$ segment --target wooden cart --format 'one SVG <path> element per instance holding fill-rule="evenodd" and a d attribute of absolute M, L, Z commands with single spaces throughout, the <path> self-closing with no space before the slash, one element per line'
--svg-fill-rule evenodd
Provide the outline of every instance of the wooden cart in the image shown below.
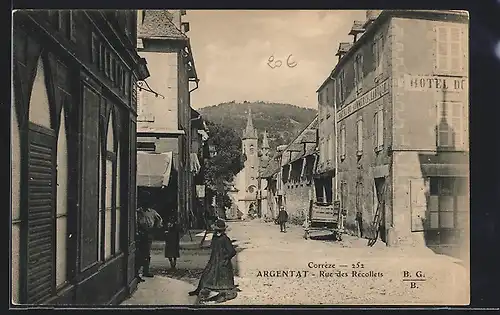
<path fill-rule="evenodd" d="M 307 217 L 304 226 L 304 238 L 309 239 L 311 232 L 331 232 L 334 236 L 335 240 L 341 241 L 344 232 L 343 221 L 343 216 L 340 210 L 340 203 L 336 202 L 333 204 L 327 204 L 311 202 Z"/>

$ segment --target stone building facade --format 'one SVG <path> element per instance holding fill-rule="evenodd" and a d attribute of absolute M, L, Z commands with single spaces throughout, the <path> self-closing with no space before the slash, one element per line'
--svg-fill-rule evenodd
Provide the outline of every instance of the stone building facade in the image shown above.
<path fill-rule="evenodd" d="M 12 172 L 11 299 L 14 304 L 32 304 L 99 305 L 119 303 L 137 287 L 135 270 L 135 227 L 136 195 L 135 185 L 136 103 L 136 83 L 147 78 L 149 71 L 135 50 L 136 38 L 136 11 L 65 10 L 15 11 L 13 18 L 13 93 L 11 126 L 12 136 Z"/>
<path fill-rule="evenodd" d="M 275 156 L 273 156 L 262 170 L 260 176 L 266 182 L 262 187 L 261 193 L 267 204 L 263 215 L 275 219 L 281 205 L 285 206 L 292 223 L 302 223 L 306 216 L 311 201 L 315 201 L 315 182 L 313 176 L 318 157 L 317 152 L 318 116 L 306 127 L 303 129 L 291 143 L 277 148 Z"/>
<path fill-rule="evenodd" d="M 463 242 L 467 243 L 469 206 L 468 201 L 468 85 L 468 14 L 460 11 L 400 10 L 384 10 L 380 12 L 369 11 L 362 34 L 342 56 L 329 77 L 318 91 L 319 102 L 331 110 L 320 110 L 324 118 L 320 124 L 336 129 L 336 149 L 332 152 L 338 160 L 337 191 L 343 208 L 347 210 L 346 228 L 372 238 L 377 229 L 380 233 L 380 239 L 390 245 L 427 246 L 433 248 L 463 248 Z M 377 211 L 380 215 L 380 226 L 373 221 Z M 331 150 L 331 146 L 320 145 L 320 150 Z M 335 120 L 327 117 L 333 111 Z"/>
<path fill-rule="evenodd" d="M 195 177 L 202 168 L 196 144 L 199 137 L 197 130 L 203 126 L 192 122 L 199 119 L 199 114 L 191 108 L 190 95 L 198 86 L 198 79 L 189 39 L 185 32 L 189 29 L 181 18 L 187 13 L 183 10 L 140 10 L 137 17 L 138 37 L 138 52 L 147 61 L 151 74 L 147 83 L 138 87 L 138 119 L 137 132 L 138 149 L 142 163 L 138 166 L 139 189 L 153 191 L 158 200 L 163 200 L 162 205 L 157 205 L 165 216 L 172 216 L 172 204 L 177 211 L 175 215 L 184 230 L 190 227 L 196 220 L 195 208 L 197 204 Z M 158 182 L 152 184 L 151 175 L 161 176 L 169 170 L 167 163 L 171 163 L 170 174 L 165 177 L 169 184 Z M 164 154 L 164 161 L 155 155 Z"/>

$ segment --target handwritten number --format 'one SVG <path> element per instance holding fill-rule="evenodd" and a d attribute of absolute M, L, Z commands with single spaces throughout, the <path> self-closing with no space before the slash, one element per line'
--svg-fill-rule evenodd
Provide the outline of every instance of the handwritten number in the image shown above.
<path fill-rule="evenodd" d="M 271 55 L 268 60 L 268 64 L 267 62 L 268 66 L 272 69 L 276 68 L 271 65 L 271 64 L 274 60 L 274 55 Z"/>
<path fill-rule="evenodd" d="M 267 65 L 272 69 L 281 67 L 283 64 L 284 63 L 280 60 L 275 60 L 275 59 L 274 55 L 272 55 L 268 58 L 268 62 Z M 287 58 L 287 63 L 286 63 L 289 68 L 293 68 L 297 66 L 299 64 L 295 61 L 292 61 L 291 58 L 292 58 L 292 54 L 290 54 Z"/>
<path fill-rule="evenodd" d="M 297 66 L 297 62 L 294 61 L 290 62 L 290 58 L 292 57 L 292 54 L 290 54 L 287 59 L 287 65 L 288 67 L 293 68 L 296 66 Z"/>

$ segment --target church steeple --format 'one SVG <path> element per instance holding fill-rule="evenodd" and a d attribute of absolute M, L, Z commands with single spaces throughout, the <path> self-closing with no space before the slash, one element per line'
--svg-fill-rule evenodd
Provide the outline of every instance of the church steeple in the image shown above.
<path fill-rule="evenodd" d="M 262 149 L 270 149 L 270 147 L 267 135 L 267 131 L 264 131 L 262 143 Z"/>
<path fill-rule="evenodd" d="M 252 117 L 251 113 L 251 109 L 249 109 L 247 121 L 247 124 L 243 134 L 243 140 L 246 139 L 257 139 L 257 136 L 256 131 L 253 125 Z"/>
<path fill-rule="evenodd" d="M 264 131 L 263 135 L 261 152 L 262 154 L 261 159 L 264 164 L 268 164 L 265 162 L 268 162 L 269 159 L 270 147 L 267 135 L 267 131 Z"/>

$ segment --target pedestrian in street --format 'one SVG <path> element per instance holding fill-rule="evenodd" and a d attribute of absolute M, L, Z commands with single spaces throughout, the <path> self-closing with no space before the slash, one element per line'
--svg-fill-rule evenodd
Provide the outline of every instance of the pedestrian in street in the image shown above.
<path fill-rule="evenodd" d="M 288 220 L 288 214 L 284 206 L 281 206 L 280 210 L 278 214 L 278 222 L 280 225 L 280 232 L 282 232 L 286 233 L 286 223 Z"/>
<path fill-rule="evenodd" d="M 175 219 L 171 218 L 167 224 L 165 232 L 165 258 L 168 258 L 172 270 L 176 270 L 176 264 L 177 260 L 180 256 L 180 230 L 178 224 Z"/>
<path fill-rule="evenodd" d="M 361 211 L 357 211 L 355 220 L 357 224 L 358 228 L 358 234 L 360 238 L 363 238 L 363 222 L 362 213 Z"/>
<path fill-rule="evenodd" d="M 226 225 L 223 220 L 218 219 L 213 226 L 214 234 L 211 243 L 211 256 L 203 272 L 196 290 L 189 292 L 190 296 L 199 295 L 201 299 L 212 299 L 216 297 L 217 302 L 227 301 L 233 299 L 237 296 L 236 289 L 234 282 L 234 273 L 231 259 L 236 255 L 236 251 L 230 239 L 226 234 Z"/>
<path fill-rule="evenodd" d="M 150 254 L 153 237 L 153 228 L 160 228 L 163 226 L 161 217 L 153 208 L 153 204 L 150 198 L 145 198 L 143 205 L 138 208 L 136 212 L 137 232 L 137 242 L 136 265 L 136 271 L 138 275 L 140 267 L 144 268 L 142 274 L 145 277 L 151 277 L 155 276 L 150 272 L 150 261 L 151 259 Z"/>

